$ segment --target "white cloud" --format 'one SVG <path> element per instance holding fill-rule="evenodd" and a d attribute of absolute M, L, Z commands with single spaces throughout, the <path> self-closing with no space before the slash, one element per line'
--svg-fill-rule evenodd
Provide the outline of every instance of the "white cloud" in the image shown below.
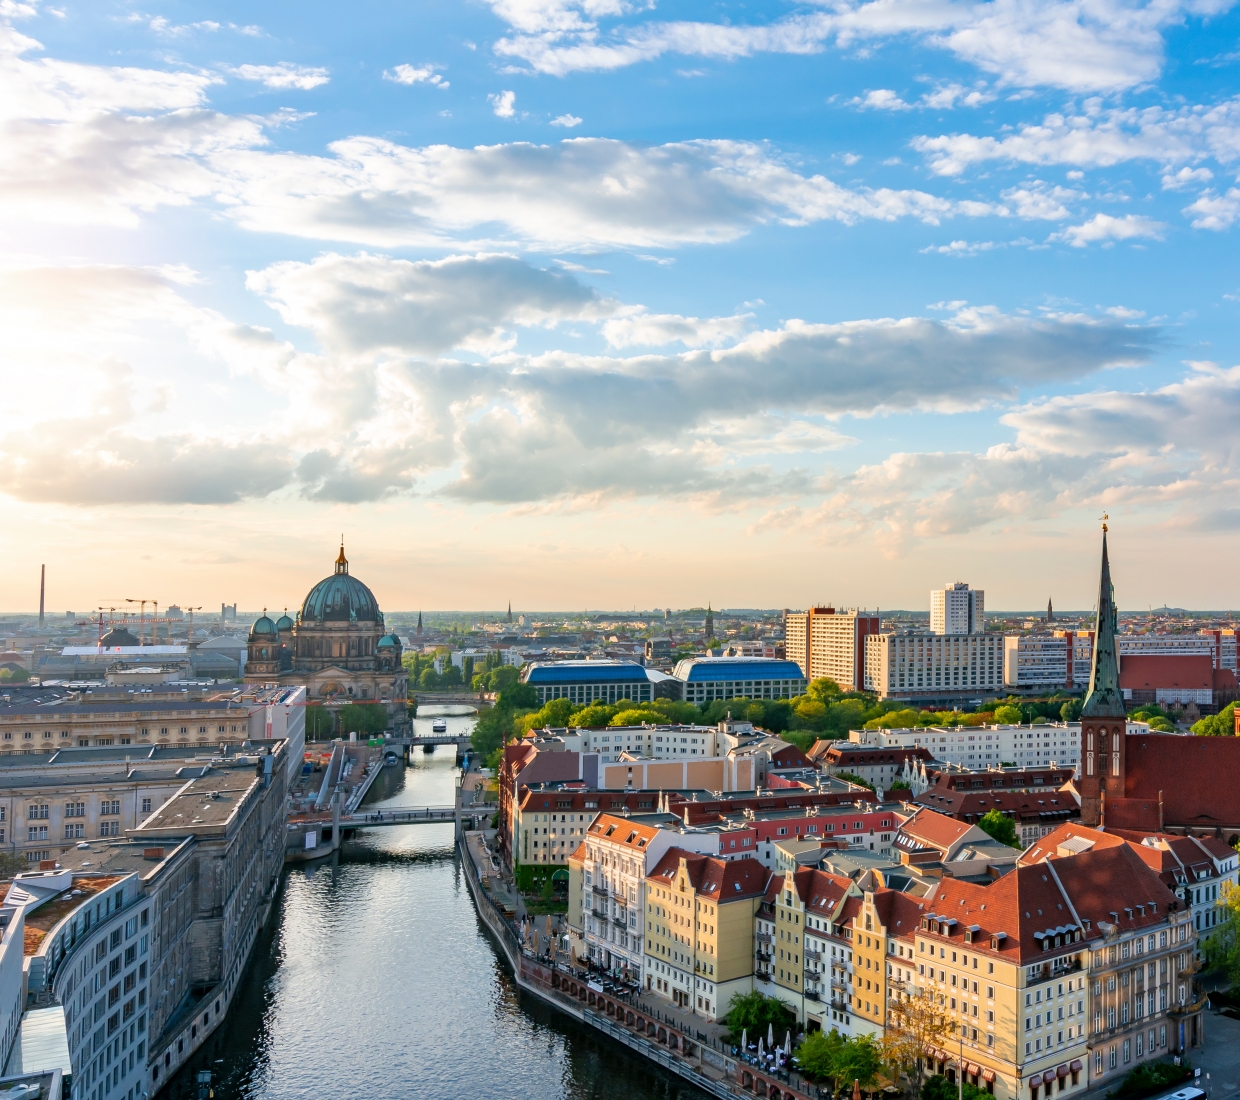
<path fill-rule="evenodd" d="M 830 9 L 790 15 L 771 23 L 743 24 L 644 21 L 603 29 L 600 21 L 635 14 L 645 6 L 609 0 L 492 1 L 491 7 L 514 31 L 494 45 L 498 55 L 535 71 L 556 75 L 585 70 L 606 71 L 654 59 L 668 53 L 728 60 L 760 53 L 817 53 L 832 44 L 845 48 L 909 35 L 933 47 L 946 49 L 1010 85 L 1060 87 L 1084 92 L 1122 89 L 1155 79 L 1163 67 L 1163 30 L 1182 23 L 1188 15 L 1207 15 L 1230 7 L 1229 0 L 1180 3 L 1170 0 L 1127 5 L 1119 0 L 993 0 L 987 4 L 943 0 L 844 0 L 826 5 Z"/>
<path fill-rule="evenodd" d="M 433 356 L 454 348 L 494 352 L 511 345 L 510 326 L 552 325 L 562 320 L 598 319 L 614 313 L 619 304 L 607 301 L 570 275 L 536 268 L 512 255 L 484 254 L 414 262 L 363 253 L 351 257 L 328 253 L 308 263 L 286 261 L 247 274 L 247 286 L 276 309 L 285 323 L 311 331 L 329 354 L 348 357 L 379 354 Z"/>
<path fill-rule="evenodd" d="M 1197 200 L 1184 209 L 1184 213 L 1193 216 L 1192 227 L 1219 230 L 1230 228 L 1240 217 L 1240 188 L 1231 188 L 1223 196 L 1211 191 L 1203 192 Z"/>
<path fill-rule="evenodd" d="M 602 333 L 609 345 L 616 348 L 631 347 L 662 347 L 677 341 L 688 347 L 717 346 L 741 338 L 753 314 L 711 318 L 687 317 L 675 314 L 651 314 L 641 310 L 626 312 L 603 323 Z"/>
<path fill-rule="evenodd" d="M 976 241 L 972 242 L 962 239 L 951 241 L 948 245 L 934 246 L 929 246 L 920 250 L 923 253 L 934 253 L 955 256 L 967 256 L 1006 247 L 1005 243 L 990 241 Z"/>
<path fill-rule="evenodd" d="M 507 90 L 487 95 L 487 99 L 492 104 L 495 115 L 502 118 L 510 118 L 514 116 L 515 91 Z"/>
<path fill-rule="evenodd" d="M 1083 248 L 1091 243 L 1143 239 L 1153 239 L 1162 240 L 1167 227 L 1162 223 L 1143 216 L 1129 215 L 1119 218 L 1101 213 L 1081 225 L 1068 227 L 1050 237 L 1050 241 L 1063 241 L 1074 247 Z"/>
<path fill-rule="evenodd" d="M 327 69 L 319 67 L 301 66 L 286 62 L 281 62 L 275 65 L 260 65 L 246 64 L 226 69 L 230 74 L 247 81 L 259 82 L 270 89 L 285 90 L 291 89 L 308 90 L 326 84 L 330 81 L 330 75 Z"/>
<path fill-rule="evenodd" d="M 892 110 L 900 111 L 913 109 L 913 105 L 908 103 L 893 91 L 888 89 L 875 89 L 867 91 L 864 97 L 857 97 L 849 101 L 851 105 L 866 109 Z"/>
<path fill-rule="evenodd" d="M 1168 169 L 1162 176 L 1162 190 L 1182 190 L 1194 184 L 1207 183 L 1213 179 L 1213 173 L 1207 168 L 1194 168 L 1184 167 L 1175 172 Z"/>
<path fill-rule="evenodd" d="M 446 90 L 450 87 L 450 82 L 442 78 L 436 71 L 439 66 L 432 65 L 416 66 L 404 63 L 382 73 L 383 79 L 405 85 L 424 83 Z"/>
<path fill-rule="evenodd" d="M 582 123 L 582 118 L 569 114 L 564 114 L 552 119 L 551 125 L 567 128 L 574 128 Z"/>
<path fill-rule="evenodd" d="M 904 111 L 916 109 L 932 109 L 937 110 L 950 109 L 958 105 L 974 107 L 993 100 L 995 96 L 987 91 L 983 84 L 971 89 L 953 83 L 939 86 L 910 104 L 890 89 L 868 90 L 864 97 L 857 97 L 849 101 L 850 105 L 865 109 Z"/>
<path fill-rule="evenodd" d="M 1152 160 L 1166 164 L 1180 164 L 1209 156 L 1227 163 L 1240 157 L 1240 96 L 1211 106 L 1197 105 L 1168 109 L 1160 107 L 1103 109 L 1098 101 L 1090 100 L 1080 115 L 1050 114 L 1039 124 L 1022 124 L 1015 133 L 1001 138 L 960 134 L 915 137 L 913 147 L 928 157 L 932 170 L 941 175 L 957 175 L 971 165 L 993 160 L 1042 165 L 1059 164 L 1106 167 L 1130 160 Z"/>
<path fill-rule="evenodd" d="M 1065 203 L 1089 197 L 1083 192 L 1050 184 L 1040 180 L 1034 180 L 1020 187 L 1012 188 L 1003 192 L 1001 197 L 1014 207 L 1015 216 L 1028 220 L 1062 220 L 1070 217 L 1071 213 Z"/>

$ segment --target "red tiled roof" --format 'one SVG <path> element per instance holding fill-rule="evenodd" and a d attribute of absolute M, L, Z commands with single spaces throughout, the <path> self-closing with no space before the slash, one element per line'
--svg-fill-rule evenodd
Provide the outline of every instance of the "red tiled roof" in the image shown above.
<path fill-rule="evenodd" d="M 1126 655 L 1121 658 L 1120 688 L 1145 690 L 1176 688 L 1194 690 L 1212 689 L 1212 658 L 1209 654 L 1194 655 Z"/>
<path fill-rule="evenodd" d="M 904 823 L 900 830 L 906 835 L 933 847 L 946 850 L 973 826 L 959 821 L 931 809 L 926 808 L 919 811 L 915 816 Z"/>
<path fill-rule="evenodd" d="M 1225 691 L 1235 692 L 1240 690 L 1240 682 L 1232 670 L 1225 668 L 1221 669 L 1214 669 L 1212 673 L 1212 685 L 1214 692 Z"/>
<path fill-rule="evenodd" d="M 1162 798 L 1162 826 L 1207 826 L 1240 830 L 1240 800 L 1235 779 L 1240 773 L 1240 739 L 1231 737 L 1202 737 L 1152 733 L 1127 735 L 1125 800 L 1107 798 L 1105 824 L 1110 828 L 1155 829 L 1159 827 L 1158 801 Z M 1128 807 L 1119 803 L 1137 800 L 1140 804 Z"/>
<path fill-rule="evenodd" d="M 935 758 L 924 746 L 856 749 L 843 748 L 834 743 L 824 755 L 827 762 L 834 766 L 876 766 L 900 764 L 912 759 L 923 760 L 931 760 Z"/>
<path fill-rule="evenodd" d="M 916 803 L 932 809 L 942 814 L 961 819 L 979 817 L 996 808 L 1008 815 L 1018 818 L 1035 818 L 1043 815 L 1058 814 L 1075 816 L 1079 814 L 1079 803 L 1069 794 L 1050 787 L 1035 792 L 987 791 L 966 791 L 931 788 L 915 799 Z"/>
<path fill-rule="evenodd" d="M 681 860 L 685 861 L 687 875 L 695 891 L 721 904 L 760 896 L 767 892 L 770 873 L 759 861 L 750 857 L 727 861 L 673 847 L 666 852 L 647 878 L 666 882 L 674 878 L 679 869 Z"/>

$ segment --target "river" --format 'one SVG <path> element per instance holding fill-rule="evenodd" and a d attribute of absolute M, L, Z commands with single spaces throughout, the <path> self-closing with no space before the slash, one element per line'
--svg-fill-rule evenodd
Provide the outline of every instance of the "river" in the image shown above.
<path fill-rule="evenodd" d="M 364 1100 L 588 1100 L 701 1100 L 703 1093 L 518 990 L 479 923 L 454 852 L 451 824 L 392 827 L 363 831 L 332 860 L 289 870 L 270 926 L 260 940 L 228 1017 L 200 1052 L 162 1091 L 158 1100 L 188 1100 L 197 1096 L 196 1071 L 211 1069 L 216 1100 L 283 1100 L 336 1097 Z M 388 768 L 367 806 L 451 805 L 456 771 L 452 746 L 417 756 L 408 768 Z M 473 717 L 448 717 L 450 729 L 469 729 Z M 429 734 L 430 717 L 420 717 L 416 725 Z"/>

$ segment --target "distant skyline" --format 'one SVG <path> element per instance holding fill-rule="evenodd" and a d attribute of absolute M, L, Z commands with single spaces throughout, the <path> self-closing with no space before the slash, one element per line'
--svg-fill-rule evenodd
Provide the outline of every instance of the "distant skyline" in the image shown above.
<path fill-rule="evenodd" d="M 930 589 L 956 578 L 985 589 L 990 607 L 1091 606 L 1096 582 L 1098 516 L 1110 512 L 1119 607 L 1239 605 L 1240 365 L 1240 13 L 1234 0 L 761 0 L 507 0 L 274 4 L 266 0 L 109 0 L 99 3 L 0 0 L 0 553 L 0 608 L 32 607 L 40 562 L 48 565 L 48 608 L 81 610 L 139 595 L 187 604 L 292 607 L 330 567 L 338 535 L 384 607 L 633 605 L 922 606 Z"/>

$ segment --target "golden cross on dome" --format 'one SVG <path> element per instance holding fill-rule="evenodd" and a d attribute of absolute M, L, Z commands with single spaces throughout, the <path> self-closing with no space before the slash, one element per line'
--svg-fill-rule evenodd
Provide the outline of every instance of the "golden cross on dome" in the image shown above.
<path fill-rule="evenodd" d="M 1102 522 L 1102 529 L 1104 532 L 1108 531 L 1108 525 L 1109 515 L 1105 512 L 1101 516 Z"/>

